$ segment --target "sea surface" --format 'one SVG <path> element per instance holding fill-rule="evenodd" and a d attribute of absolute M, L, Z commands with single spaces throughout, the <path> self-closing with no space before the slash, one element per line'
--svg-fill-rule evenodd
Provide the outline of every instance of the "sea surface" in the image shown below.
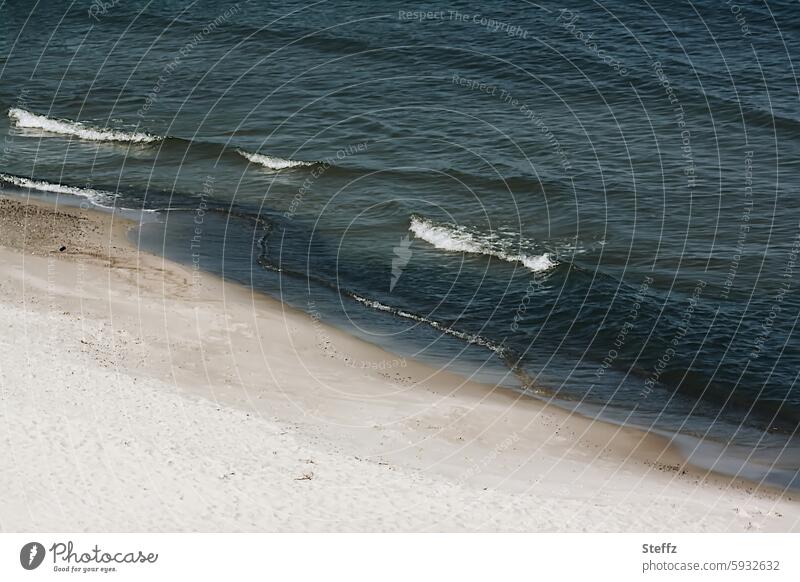
<path fill-rule="evenodd" d="M 800 57 L 800 13 L 795 2 L 667 1 L 421 3 L 369 2 L 0 1 L 0 185 L 5 192 L 122 210 L 142 217 L 141 246 L 252 286 L 378 345 L 601 418 L 668 435 L 696 465 L 785 487 L 799 487 L 800 357 L 800 94 L 795 68 Z"/>

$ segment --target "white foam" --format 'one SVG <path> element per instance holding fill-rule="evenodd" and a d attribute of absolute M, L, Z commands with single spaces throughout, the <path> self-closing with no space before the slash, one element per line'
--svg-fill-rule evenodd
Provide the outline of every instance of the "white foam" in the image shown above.
<path fill-rule="evenodd" d="M 26 188 L 46 192 L 75 195 L 84 198 L 88 199 L 96 205 L 111 208 L 108 204 L 112 204 L 117 195 L 110 192 L 88 188 L 82 188 L 65 185 L 4 174 L 0 174 L 0 181 L 22 188 Z"/>
<path fill-rule="evenodd" d="M 96 206 L 107 209 L 116 209 L 120 211 L 137 213 L 141 212 L 148 213 L 153 213 L 158 211 L 154 209 L 136 209 L 117 207 L 115 205 L 115 200 L 118 196 L 118 194 L 107 191 L 89 188 L 83 188 L 48 182 L 10 175 L 0 173 L 0 183 L 5 183 L 13 185 L 20 188 L 25 188 L 45 192 L 72 195 L 87 199 Z"/>
<path fill-rule="evenodd" d="M 39 129 L 49 133 L 75 136 L 85 140 L 139 143 L 149 143 L 160 140 L 160 137 L 140 132 L 127 132 L 119 130 L 94 128 L 77 121 L 53 119 L 45 116 L 32 113 L 23 109 L 11 108 L 8 114 L 13 121 L 16 127 L 26 129 Z"/>
<path fill-rule="evenodd" d="M 375 300 L 368 299 L 351 292 L 347 295 L 356 301 L 373 309 L 380 311 L 387 312 L 399 317 L 425 324 L 448 335 L 461 339 L 468 343 L 482 346 L 487 348 L 494 352 L 499 356 L 503 357 L 507 351 L 504 347 L 478 335 L 469 333 L 454 329 L 437 321 L 383 304 Z"/>
<path fill-rule="evenodd" d="M 278 157 L 261 154 L 253 153 L 238 149 L 235 151 L 245 158 L 254 163 L 273 170 L 279 170 L 303 166 L 309 166 L 315 164 L 313 162 L 285 159 Z"/>
<path fill-rule="evenodd" d="M 509 262 L 519 262 L 533 272 L 543 272 L 556 266 L 557 262 L 551 259 L 548 253 L 537 255 L 528 255 L 508 252 L 509 241 L 499 241 L 495 235 L 480 235 L 471 232 L 465 228 L 448 224 L 436 224 L 429 220 L 412 215 L 409 229 L 417 237 L 442 250 L 453 252 L 460 252 L 494 257 Z"/>

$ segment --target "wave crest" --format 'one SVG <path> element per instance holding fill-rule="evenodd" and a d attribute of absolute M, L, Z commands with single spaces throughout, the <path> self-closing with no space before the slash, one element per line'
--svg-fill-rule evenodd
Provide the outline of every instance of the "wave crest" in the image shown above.
<path fill-rule="evenodd" d="M 237 148 L 236 152 L 251 162 L 262 166 L 272 170 L 280 170 L 298 167 L 314 165 L 316 162 L 286 159 L 278 157 L 248 152 Z"/>
<path fill-rule="evenodd" d="M 507 354 L 507 348 L 501 343 L 499 344 L 479 335 L 458 330 L 437 321 L 394 307 L 381 303 L 378 301 L 366 298 L 352 292 L 346 292 L 345 294 L 357 302 L 370 308 L 391 314 L 397 317 L 425 324 L 447 335 L 458 338 L 470 344 L 478 345 L 487 348 L 499 356 L 504 358 Z"/>
<path fill-rule="evenodd" d="M 66 194 L 76 196 L 87 199 L 96 206 L 107 209 L 111 209 L 128 210 L 128 209 L 116 207 L 115 202 L 119 195 L 108 191 L 90 188 L 84 188 L 39 180 L 6 174 L 0 173 L 0 185 L 5 184 L 20 188 L 59 194 Z M 140 208 L 142 209 L 130 209 L 139 212 L 156 212 L 156 210 Z"/>
<path fill-rule="evenodd" d="M 54 119 L 18 108 L 11 108 L 8 113 L 17 128 L 28 129 L 39 129 L 49 133 L 75 136 L 85 140 L 136 143 L 150 143 L 161 140 L 160 137 L 141 132 L 128 132 L 120 130 L 94 128 L 83 123 L 75 121 Z"/>
<path fill-rule="evenodd" d="M 5 174 L 0 174 L 0 182 L 18 187 L 53 193 L 68 194 L 77 196 L 88 199 L 96 205 L 110 208 L 109 204 L 112 204 L 117 195 L 110 192 L 88 188 L 83 188 L 71 186 Z"/>
<path fill-rule="evenodd" d="M 442 250 L 453 252 L 459 252 L 494 257 L 507 262 L 520 263 L 533 272 L 542 272 L 555 267 L 558 263 L 551 258 L 549 252 L 538 255 L 527 255 L 513 252 L 508 248 L 512 246 L 510 241 L 499 239 L 495 234 L 483 235 L 471 232 L 466 228 L 450 224 L 437 224 L 427 219 L 412 215 L 409 230 L 417 237 Z"/>

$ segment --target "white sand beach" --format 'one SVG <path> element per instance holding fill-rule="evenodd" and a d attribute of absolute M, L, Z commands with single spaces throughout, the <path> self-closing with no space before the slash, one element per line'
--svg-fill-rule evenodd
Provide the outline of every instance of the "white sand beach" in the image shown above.
<path fill-rule="evenodd" d="M 477 383 L 383 351 L 250 290 L 135 249 L 125 235 L 135 224 L 112 214 L 5 198 L 0 200 L 0 451 L 0 531 L 19 531 L 717 531 L 800 531 L 800 506 L 791 495 L 685 468 L 661 438 L 579 417 L 510 391 Z"/>

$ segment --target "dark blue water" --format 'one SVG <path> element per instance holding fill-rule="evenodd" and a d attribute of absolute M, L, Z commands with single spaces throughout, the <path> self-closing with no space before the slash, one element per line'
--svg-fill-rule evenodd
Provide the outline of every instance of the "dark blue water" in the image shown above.
<path fill-rule="evenodd" d="M 101 205 L 159 211 L 141 232 L 143 246 L 195 264 L 269 293 L 381 345 L 602 416 L 672 435 L 696 464 L 785 486 L 798 486 L 800 399 L 797 319 L 800 312 L 800 95 L 793 62 L 800 54 L 800 13 L 791 2 L 611 2 L 498 2 L 407 5 L 393 2 L 241 3 L 199 2 L 5 2 L 0 5 L 0 102 L 3 107 L 0 176 L 7 191 L 54 191 L 65 200 L 82 196 Z"/>

